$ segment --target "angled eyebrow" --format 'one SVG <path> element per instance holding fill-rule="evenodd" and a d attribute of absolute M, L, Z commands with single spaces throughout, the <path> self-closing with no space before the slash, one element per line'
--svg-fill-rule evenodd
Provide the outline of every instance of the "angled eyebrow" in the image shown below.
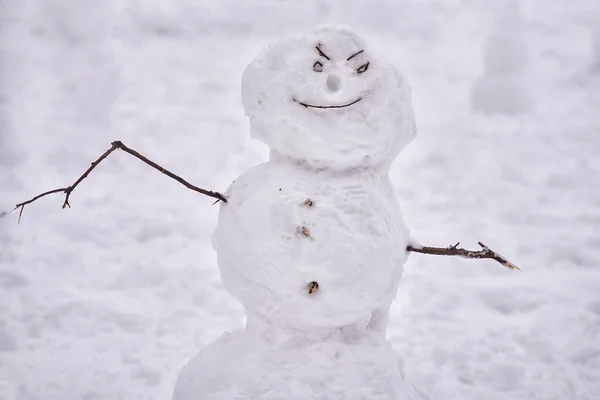
<path fill-rule="evenodd" d="M 323 52 L 320 48 L 321 44 L 317 44 L 315 47 L 319 54 L 321 56 L 327 59 L 328 60 L 330 60 L 330 57 L 329 57 L 324 53 Z"/>
<path fill-rule="evenodd" d="M 364 48 L 363 50 L 358 51 L 347 58 L 347 61 L 351 60 L 351 59 L 360 54 L 364 52 Z"/>

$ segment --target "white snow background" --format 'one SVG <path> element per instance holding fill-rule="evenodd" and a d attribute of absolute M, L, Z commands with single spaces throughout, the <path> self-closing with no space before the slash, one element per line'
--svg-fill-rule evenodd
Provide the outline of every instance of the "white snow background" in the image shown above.
<path fill-rule="evenodd" d="M 0 0 L 0 211 L 41 192 L 71 184 L 116 138 L 201 187 L 222 191 L 242 172 L 267 158 L 267 147 L 249 138 L 249 128 L 240 103 L 240 73 L 266 42 L 321 22 L 346 22 L 386 50 L 411 81 L 420 136 L 403 151 L 391 172 L 410 232 L 425 245 L 447 246 L 457 241 L 471 249 L 480 240 L 519 265 L 525 273 L 510 272 L 497 263 L 411 254 L 390 319 L 388 337 L 403 356 L 409 378 L 421 384 L 433 399 L 591 400 L 600 398 L 600 34 L 600 3 L 594 0 L 525 0 L 514 3 L 486 0 L 453 0 L 430 2 L 399 0 L 275 1 L 109 0 Z M 116 151 L 72 193 L 72 209 L 61 210 L 63 195 L 44 198 L 26 207 L 19 226 L 16 212 L 0 219 L 0 400 L 169 399 L 178 370 L 204 345 L 244 323 L 242 307 L 223 289 L 209 237 L 216 224 L 217 206 L 124 153 Z"/>

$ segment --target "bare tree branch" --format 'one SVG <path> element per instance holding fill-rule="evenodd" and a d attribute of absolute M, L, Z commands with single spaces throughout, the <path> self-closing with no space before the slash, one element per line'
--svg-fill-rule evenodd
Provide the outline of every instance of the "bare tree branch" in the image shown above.
<path fill-rule="evenodd" d="M 197 192 L 218 199 L 215 203 L 219 201 L 227 202 L 226 198 L 221 193 L 206 190 L 193 185 L 156 163 L 150 160 L 136 151 L 126 146 L 120 141 L 113 141 L 109 149 L 101 155 L 98 159 L 91 163 L 91 165 L 76 181 L 73 185 L 48 191 L 38 195 L 27 201 L 17 204 L 13 210 L 20 209 L 19 214 L 19 223 L 25 206 L 44 196 L 56 193 L 65 193 L 66 195 L 62 208 L 71 207 L 69 203 L 69 198 L 74 189 L 89 175 L 94 168 L 114 151 L 118 149 L 123 150 L 171 178 L 182 184 L 188 188 Z"/>
<path fill-rule="evenodd" d="M 459 256 L 464 258 L 477 259 L 492 259 L 498 262 L 510 270 L 517 270 L 521 271 L 521 269 L 498 253 L 492 250 L 479 241 L 478 243 L 483 249 L 478 251 L 472 250 L 467 250 L 462 248 L 458 248 L 460 242 L 446 248 L 442 248 L 423 246 L 417 246 L 409 245 L 406 250 L 414 252 L 432 255 L 442 255 Z"/>

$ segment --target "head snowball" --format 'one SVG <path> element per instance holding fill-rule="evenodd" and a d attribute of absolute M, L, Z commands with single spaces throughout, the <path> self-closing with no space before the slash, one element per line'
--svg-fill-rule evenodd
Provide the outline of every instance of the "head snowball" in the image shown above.
<path fill-rule="evenodd" d="M 384 165 L 389 165 L 416 134 L 410 90 L 405 80 L 393 67 L 380 60 L 369 46 L 348 27 L 332 26 L 320 26 L 306 32 L 284 38 L 266 47 L 246 69 L 242 78 L 242 94 L 243 104 L 251 124 L 251 136 L 266 143 L 274 152 L 303 162 L 315 168 L 343 169 Z"/>

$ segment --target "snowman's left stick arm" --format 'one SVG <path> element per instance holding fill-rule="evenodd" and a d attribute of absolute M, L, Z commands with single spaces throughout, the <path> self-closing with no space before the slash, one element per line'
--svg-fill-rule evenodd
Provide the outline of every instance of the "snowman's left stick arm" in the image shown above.
<path fill-rule="evenodd" d="M 74 189 L 89 175 L 94 168 L 114 151 L 118 149 L 122 150 L 137 158 L 147 164 L 190 189 L 213 198 L 217 198 L 216 202 L 220 201 L 227 202 L 226 198 L 220 193 L 206 190 L 191 184 L 182 178 L 149 159 L 138 152 L 126 146 L 120 141 L 113 141 L 109 149 L 102 154 L 98 159 L 91 163 L 91 166 L 77 179 L 73 185 L 48 191 L 38 195 L 26 201 L 17 204 L 13 210 L 20 209 L 19 216 L 19 223 L 25 206 L 33 202 L 42 197 L 56 193 L 65 193 L 66 195 L 62 208 L 71 207 L 69 203 L 69 198 Z"/>
<path fill-rule="evenodd" d="M 444 248 L 431 247 L 427 246 L 422 246 L 414 244 L 409 244 L 406 249 L 408 251 L 432 255 L 444 255 L 459 256 L 464 258 L 477 259 L 492 259 L 498 262 L 507 268 L 513 270 L 520 270 L 521 269 L 498 253 L 492 250 L 482 243 L 478 242 L 482 249 L 478 251 L 474 250 L 469 250 L 457 247 L 460 243 Z"/>

